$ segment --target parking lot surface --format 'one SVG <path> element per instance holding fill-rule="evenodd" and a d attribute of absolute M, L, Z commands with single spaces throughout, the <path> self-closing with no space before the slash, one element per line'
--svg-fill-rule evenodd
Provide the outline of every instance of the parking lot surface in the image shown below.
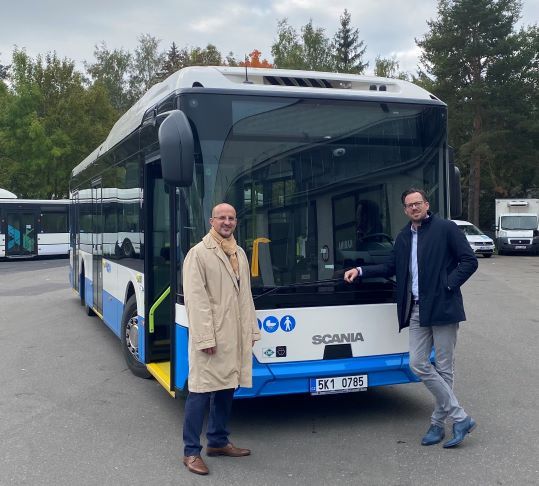
<path fill-rule="evenodd" d="M 428 425 L 433 400 L 421 383 L 371 389 L 366 392 L 319 397 L 297 396 L 235 401 L 230 427 L 234 443 L 253 449 L 252 456 L 243 458 L 208 458 L 211 475 L 203 478 L 188 473 L 181 462 L 183 399 L 173 399 L 154 381 L 137 378 L 129 372 L 121 354 L 119 341 L 98 318 L 85 315 L 76 296 L 68 286 L 68 260 L 0 261 L 0 383 L 0 485 L 42 485 L 286 485 L 359 484 L 370 485 L 516 485 L 539 484 L 539 422 L 537 418 L 539 375 L 539 257 L 495 256 L 489 259 L 479 258 L 479 270 L 463 288 L 468 321 L 461 325 L 457 353 L 456 393 L 465 408 L 478 421 L 478 427 L 459 448 L 445 450 L 440 446 L 422 447 L 419 442 Z"/>

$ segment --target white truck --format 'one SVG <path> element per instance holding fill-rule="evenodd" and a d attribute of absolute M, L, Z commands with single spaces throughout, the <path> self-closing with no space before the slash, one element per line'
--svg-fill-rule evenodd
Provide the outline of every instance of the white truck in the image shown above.
<path fill-rule="evenodd" d="M 539 199 L 496 199 L 495 204 L 495 208 L 496 222 L 495 226 L 496 234 L 496 243 L 498 250 L 498 254 L 511 253 L 516 253 L 539 254 Z"/>

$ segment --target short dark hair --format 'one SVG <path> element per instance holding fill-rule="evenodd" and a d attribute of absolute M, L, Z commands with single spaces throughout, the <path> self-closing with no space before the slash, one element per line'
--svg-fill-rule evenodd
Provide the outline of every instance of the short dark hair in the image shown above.
<path fill-rule="evenodd" d="M 404 191 L 401 196 L 401 201 L 404 206 L 405 202 L 405 198 L 410 194 L 415 193 L 420 193 L 422 197 L 425 202 L 429 202 L 426 194 L 424 190 L 412 187 Z"/>

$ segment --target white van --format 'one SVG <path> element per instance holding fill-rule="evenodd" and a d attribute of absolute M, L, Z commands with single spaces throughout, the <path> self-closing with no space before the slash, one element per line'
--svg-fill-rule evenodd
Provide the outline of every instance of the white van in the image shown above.
<path fill-rule="evenodd" d="M 478 228 L 470 222 L 459 220 L 453 220 L 464 233 L 472 249 L 476 255 L 480 254 L 487 258 L 491 257 L 494 252 L 495 245 L 492 239 L 486 235 Z"/>

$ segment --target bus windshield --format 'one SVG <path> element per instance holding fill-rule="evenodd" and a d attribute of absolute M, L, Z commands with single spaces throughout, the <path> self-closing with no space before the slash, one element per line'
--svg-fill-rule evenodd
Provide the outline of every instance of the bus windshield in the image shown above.
<path fill-rule="evenodd" d="M 200 240 L 207 230 L 207 222 L 213 205 L 224 200 L 236 208 L 238 216 L 236 239 L 246 251 L 251 264 L 253 295 L 261 295 L 256 307 L 293 306 L 295 301 L 286 296 L 302 294 L 301 305 L 334 305 L 346 303 L 393 301 L 393 281 L 376 279 L 354 288 L 338 283 L 345 270 L 354 266 L 380 263 L 387 260 L 397 233 L 407 222 L 400 199 L 403 189 L 416 186 L 426 189 L 432 211 L 445 216 L 444 164 L 446 131 L 446 107 L 439 104 L 420 104 L 325 99 L 188 93 L 182 95 L 181 106 L 193 124 L 200 155 L 197 161 L 195 182 L 191 188 L 179 190 L 188 215 L 180 213 L 178 224 L 183 253 Z M 269 288 L 281 287 L 268 293 Z"/>

